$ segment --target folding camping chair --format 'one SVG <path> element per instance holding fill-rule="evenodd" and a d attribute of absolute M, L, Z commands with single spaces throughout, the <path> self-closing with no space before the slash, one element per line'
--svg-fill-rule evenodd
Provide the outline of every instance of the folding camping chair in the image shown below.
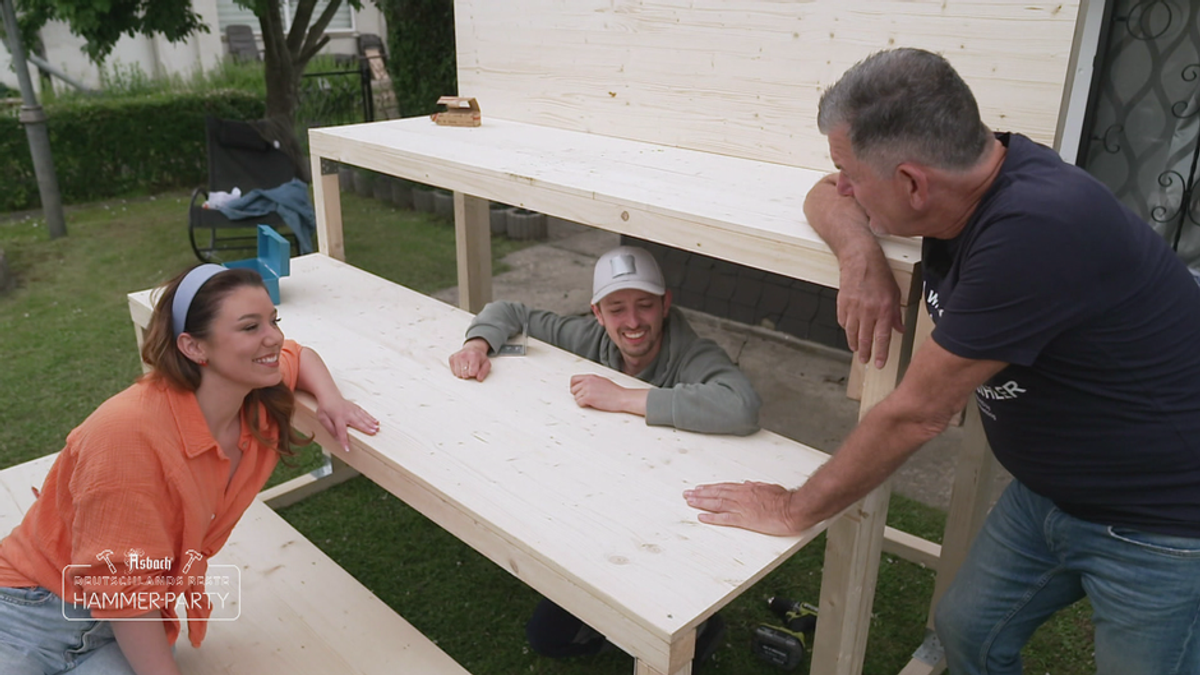
<path fill-rule="evenodd" d="M 256 189 L 271 189 L 296 178 L 305 179 L 296 164 L 288 154 L 263 138 L 251 123 L 233 120 L 224 120 L 209 116 L 206 120 L 206 145 L 208 164 L 208 184 L 194 190 L 189 208 L 189 237 L 196 256 L 204 262 L 224 262 L 239 258 L 254 257 L 257 247 L 257 224 L 271 225 L 291 242 L 293 254 L 298 254 L 299 247 L 295 236 L 276 212 L 239 220 L 230 220 L 217 209 L 202 207 L 211 192 L 231 192 L 236 186 L 244 194 Z"/>
<path fill-rule="evenodd" d="M 226 27 L 226 38 L 229 55 L 234 61 L 263 61 L 262 56 L 258 48 L 257 42 L 251 26 L 243 24 L 233 24 Z"/>

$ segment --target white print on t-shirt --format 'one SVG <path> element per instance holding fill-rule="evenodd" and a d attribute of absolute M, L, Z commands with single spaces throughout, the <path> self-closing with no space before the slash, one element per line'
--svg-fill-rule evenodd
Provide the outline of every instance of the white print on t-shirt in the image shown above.
<path fill-rule="evenodd" d="M 985 385 L 981 385 L 976 389 L 977 397 L 983 400 L 1001 400 L 1018 398 L 1020 393 L 1025 393 L 1026 389 L 1020 387 L 1018 382 L 1011 380 L 1003 384 L 995 387 Z"/>
<path fill-rule="evenodd" d="M 927 293 L 927 301 L 931 314 L 936 314 L 939 318 L 943 312 L 939 305 L 939 297 L 937 292 L 930 288 Z"/>

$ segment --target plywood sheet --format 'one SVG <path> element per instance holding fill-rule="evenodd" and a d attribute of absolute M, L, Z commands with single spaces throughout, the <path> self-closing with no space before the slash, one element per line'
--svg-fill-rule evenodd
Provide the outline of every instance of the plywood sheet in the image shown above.
<path fill-rule="evenodd" d="M 440 127 L 425 117 L 310 130 L 310 148 L 322 157 L 561 217 L 566 219 L 832 287 L 840 283 L 836 259 L 808 223 L 802 209 L 806 193 L 823 175 L 820 171 L 490 118 L 485 110 L 482 126 L 475 128 Z M 908 287 L 911 274 L 921 255 L 916 240 L 885 238 L 880 241 L 902 288 Z"/>
<path fill-rule="evenodd" d="M 1019 131 L 1047 144 L 1053 141 L 1079 7 L 1079 0 L 1014 2 L 1003 0 L 827 0 L 803 2 L 767 0 L 455 0 L 459 95 L 477 97 L 485 118 L 494 117 L 819 169 L 830 168 L 826 146 L 814 122 L 820 93 L 854 63 L 877 50 L 899 46 L 919 47 L 944 54 L 973 88 L 986 123 L 996 129 Z"/>

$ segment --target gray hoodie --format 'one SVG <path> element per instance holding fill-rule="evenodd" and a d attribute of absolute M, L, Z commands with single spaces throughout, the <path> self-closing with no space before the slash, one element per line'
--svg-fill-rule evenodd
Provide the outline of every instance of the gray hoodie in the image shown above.
<path fill-rule="evenodd" d="M 678 309 L 672 307 L 664 323 L 662 347 L 656 359 L 635 377 L 655 387 L 648 392 L 646 418 L 648 425 L 668 426 L 695 432 L 747 435 L 758 431 L 758 414 L 761 402 L 749 381 L 715 342 L 698 336 Z M 491 302 L 483 308 L 468 328 L 466 339 L 481 338 L 487 341 L 493 352 L 528 324 L 529 336 L 620 372 L 623 362 L 620 351 L 593 316 L 561 316 L 548 311 L 532 309 L 518 302 Z"/>

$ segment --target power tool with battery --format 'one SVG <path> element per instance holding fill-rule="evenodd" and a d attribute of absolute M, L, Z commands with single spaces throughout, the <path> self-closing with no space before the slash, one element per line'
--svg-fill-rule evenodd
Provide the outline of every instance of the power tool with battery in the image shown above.
<path fill-rule="evenodd" d="M 801 603 L 776 596 L 769 599 L 768 603 L 771 610 L 783 620 L 783 626 L 763 624 L 755 629 L 753 637 L 753 650 L 763 660 L 782 669 L 790 671 L 795 669 L 803 660 L 810 647 L 817 620 L 817 608 L 807 603 Z"/>

